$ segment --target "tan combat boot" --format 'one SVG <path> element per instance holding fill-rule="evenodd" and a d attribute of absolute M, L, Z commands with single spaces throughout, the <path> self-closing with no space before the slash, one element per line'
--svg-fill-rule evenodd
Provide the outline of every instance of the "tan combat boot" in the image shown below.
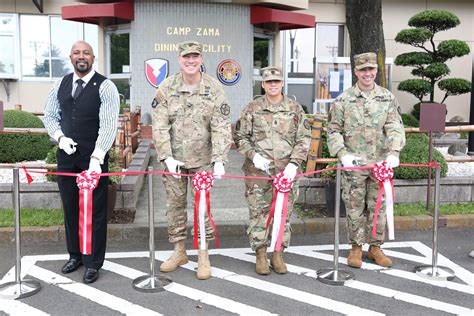
<path fill-rule="evenodd" d="M 354 245 L 353 243 L 352 248 L 352 249 L 349 254 L 347 261 L 348 265 L 355 268 L 360 268 L 362 264 L 362 246 L 360 245 Z"/>
<path fill-rule="evenodd" d="M 268 275 L 270 272 L 267 255 L 267 248 L 265 247 L 261 247 L 256 250 L 257 257 L 256 258 L 256 272 L 261 275 Z"/>
<path fill-rule="evenodd" d="M 283 250 L 279 250 L 281 251 L 274 251 L 272 255 L 271 262 L 271 267 L 272 265 L 274 271 L 280 274 L 284 274 L 288 272 L 287 267 L 283 259 Z"/>
<path fill-rule="evenodd" d="M 205 280 L 210 278 L 211 276 L 211 265 L 209 259 L 208 250 L 208 246 L 206 243 L 206 249 L 204 250 L 199 249 L 198 252 L 198 262 L 197 275 L 197 279 L 201 280 Z"/>
<path fill-rule="evenodd" d="M 174 251 L 172 255 L 164 262 L 160 265 L 160 271 L 163 272 L 171 272 L 177 269 L 178 266 L 188 263 L 188 258 L 186 252 L 185 245 L 185 241 L 183 240 L 175 243 L 174 244 Z"/>
<path fill-rule="evenodd" d="M 384 254 L 382 250 L 381 251 L 380 246 L 375 245 L 371 245 L 369 248 L 368 255 L 367 254 L 368 259 L 373 260 L 377 263 L 375 264 L 385 267 L 391 267 L 392 265 L 392 260 Z"/>

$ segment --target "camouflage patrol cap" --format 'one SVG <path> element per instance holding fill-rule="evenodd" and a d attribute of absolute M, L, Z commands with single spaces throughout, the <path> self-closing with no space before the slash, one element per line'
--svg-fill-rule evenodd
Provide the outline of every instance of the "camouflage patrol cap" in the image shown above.
<path fill-rule="evenodd" d="M 180 56 L 182 56 L 193 53 L 201 55 L 202 51 L 202 44 L 196 41 L 184 41 L 186 42 L 179 43 L 178 46 L 178 51 Z"/>
<path fill-rule="evenodd" d="M 283 81 L 283 73 L 281 68 L 279 67 L 274 66 L 270 66 L 261 69 L 261 74 L 263 81 L 277 80 L 282 81 Z"/>
<path fill-rule="evenodd" d="M 368 52 L 360 54 L 354 56 L 354 60 L 355 68 L 358 70 L 366 68 L 378 68 L 377 61 L 377 57 L 375 53 L 371 52 Z"/>

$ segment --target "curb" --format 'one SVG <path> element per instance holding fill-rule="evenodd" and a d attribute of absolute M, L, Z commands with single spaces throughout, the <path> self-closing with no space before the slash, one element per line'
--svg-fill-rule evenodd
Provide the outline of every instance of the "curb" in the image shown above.
<path fill-rule="evenodd" d="M 21 243 L 29 245 L 49 243 L 65 243 L 65 234 L 63 226 L 53 226 L 49 227 L 21 227 Z M 149 238 L 149 227 L 144 225 L 136 224 L 108 224 L 108 241 L 123 241 L 148 242 Z M 314 235 L 320 233 L 334 232 L 334 218 L 321 218 L 299 219 L 291 219 L 292 235 Z M 418 215 L 416 216 L 399 216 L 395 217 L 395 229 L 404 231 L 415 230 L 422 230 L 424 231 L 432 229 L 433 218 L 429 215 Z M 246 230 L 249 223 L 245 220 L 237 220 L 233 221 L 216 222 L 219 237 L 231 237 L 246 238 Z M 440 217 L 438 227 L 447 229 L 468 228 L 474 228 L 474 214 L 467 214 L 463 215 L 448 215 Z M 0 245 L 9 245 L 15 243 L 15 233 L 13 228 L 0 228 Z M 167 240 L 168 236 L 166 223 L 156 223 L 154 232 L 155 240 Z M 345 218 L 340 218 L 340 231 L 344 232 L 346 223 Z M 188 225 L 188 236 L 191 236 L 192 225 Z"/>

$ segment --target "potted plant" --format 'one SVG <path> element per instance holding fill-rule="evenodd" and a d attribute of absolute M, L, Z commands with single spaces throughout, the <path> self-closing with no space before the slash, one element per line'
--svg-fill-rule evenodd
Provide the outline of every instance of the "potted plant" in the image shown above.
<path fill-rule="evenodd" d="M 336 185 L 336 170 L 329 170 L 321 173 L 320 176 L 321 181 L 325 186 L 325 195 L 327 211 L 327 217 L 335 217 L 335 207 Z M 340 204 L 340 216 L 345 218 L 346 214 L 346 209 L 341 195 Z M 337 167 L 337 161 L 331 161 L 323 170 Z"/>

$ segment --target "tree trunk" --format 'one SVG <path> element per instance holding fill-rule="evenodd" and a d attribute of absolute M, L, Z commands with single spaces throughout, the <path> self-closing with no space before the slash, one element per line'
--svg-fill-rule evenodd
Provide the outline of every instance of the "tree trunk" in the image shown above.
<path fill-rule="evenodd" d="M 353 56 L 361 53 L 370 52 L 377 53 L 378 71 L 376 79 L 377 84 L 387 88 L 388 84 L 386 79 L 385 56 L 385 45 L 382 18 L 382 0 L 346 0 L 346 23 L 350 38 L 351 54 L 350 52 L 352 69 L 354 69 L 354 63 Z"/>

